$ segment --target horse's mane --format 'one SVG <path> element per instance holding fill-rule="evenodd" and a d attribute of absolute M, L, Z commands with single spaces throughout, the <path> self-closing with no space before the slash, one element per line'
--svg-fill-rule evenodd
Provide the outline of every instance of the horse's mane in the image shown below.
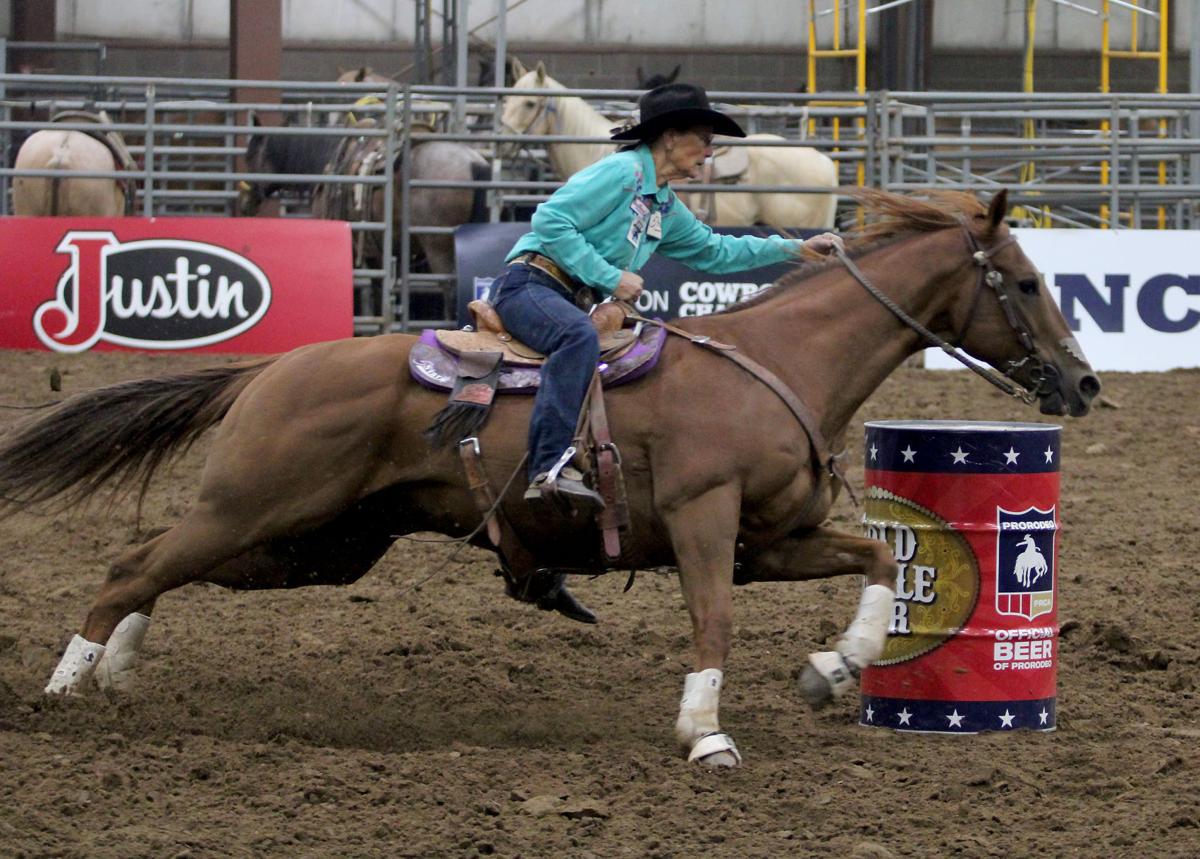
<path fill-rule="evenodd" d="M 844 236 L 847 256 L 858 257 L 916 233 L 927 233 L 957 226 L 976 216 L 985 214 L 987 207 L 971 192 L 930 190 L 916 195 L 901 195 L 878 190 L 861 188 L 847 190 L 845 194 L 855 199 L 866 211 L 867 222 L 864 228 Z M 770 287 L 719 312 L 730 313 L 758 305 L 840 263 L 836 257 L 807 258 L 798 267 L 786 274 Z"/>

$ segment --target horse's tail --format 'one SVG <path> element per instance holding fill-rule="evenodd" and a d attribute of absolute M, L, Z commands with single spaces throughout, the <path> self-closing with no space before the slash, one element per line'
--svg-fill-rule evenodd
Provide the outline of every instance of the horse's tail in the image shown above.
<path fill-rule="evenodd" d="M 62 183 L 62 177 L 57 175 L 49 178 L 45 186 L 48 194 L 48 198 L 42 208 L 42 212 L 54 216 L 58 216 L 61 208 L 60 202 Z M 70 161 L 68 147 L 68 137 L 64 136 L 61 146 L 55 150 L 52 156 L 46 165 L 46 169 L 58 170 L 70 168 Z"/>
<path fill-rule="evenodd" d="M 469 223 L 483 223 L 490 220 L 490 215 L 487 203 L 487 190 L 483 188 L 475 188 L 473 194 L 472 209 Z M 470 167 L 471 171 L 472 181 L 478 182 L 491 180 L 491 165 L 481 160 L 477 161 L 472 160 Z"/>
<path fill-rule="evenodd" d="M 156 469 L 174 456 L 185 452 L 204 431 L 220 422 L 247 384 L 276 359 L 266 359 L 168 376 L 124 382 L 75 395 L 37 417 L 21 423 L 0 438 L 0 518 L 43 502 L 60 499 L 64 508 L 86 501 L 111 482 L 118 492 L 139 483 L 138 506 Z"/>

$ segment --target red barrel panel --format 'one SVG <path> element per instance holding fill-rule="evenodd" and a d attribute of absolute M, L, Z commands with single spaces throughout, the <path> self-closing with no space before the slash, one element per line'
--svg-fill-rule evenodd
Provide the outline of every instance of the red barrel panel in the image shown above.
<path fill-rule="evenodd" d="M 892 618 L 882 659 L 862 673 L 860 724 L 902 730 L 956 733 L 1019 729 L 1054 730 L 1056 722 L 1056 699 L 1060 427 L 1048 424 L 938 421 L 878 421 L 866 423 L 866 496 L 863 522 L 866 534 L 890 545 L 899 566 Z"/>

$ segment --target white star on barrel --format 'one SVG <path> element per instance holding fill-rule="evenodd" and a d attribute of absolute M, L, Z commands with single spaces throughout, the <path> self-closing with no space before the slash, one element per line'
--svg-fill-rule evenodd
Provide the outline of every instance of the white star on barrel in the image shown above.
<path fill-rule="evenodd" d="M 1013 721 L 1015 717 L 1015 714 L 1011 714 L 1007 708 L 1005 712 L 998 717 L 1001 721 L 1001 728 L 1009 728 L 1013 727 Z"/>
<path fill-rule="evenodd" d="M 956 707 L 954 711 L 946 716 L 949 722 L 949 727 L 962 727 L 962 721 L 965 716 L 958 714 Z"/>
<path fill-rule="evenodd" d="M 907 445 L 905 449 L 901 451 L 905 462 L 914 462 L 914 458 L 916 451 L 911 448 L 911 445 Z"/>
<path fill-rule="evenodd" d="M 1010 449 L 1004 453 L 1006 460 L 1006 464 L 1017 464 L 1017 460 L 1019 455 L 1011 445 Z"/>
<path fill-rule="evenodd" d="M 1053 460 L 1053 452 L 1052 448 L 1048 447 L 1045 452 L 1045 459 L 1046 463 L 1051 463 Z"/>
<path fill-rule="evenodd" d="M 956 451 L 951 452 L 953 459 L 953 464 L 966 464 L 968 453 L 962 450 L 961 444 Z"/>
<path fill-rule="evenodd" d="M 897 713 L 897 716 L 901 725 L 910 725 L 910 721 L 912 714 L 907 711 L 907 706 L 904 709 Z"/>

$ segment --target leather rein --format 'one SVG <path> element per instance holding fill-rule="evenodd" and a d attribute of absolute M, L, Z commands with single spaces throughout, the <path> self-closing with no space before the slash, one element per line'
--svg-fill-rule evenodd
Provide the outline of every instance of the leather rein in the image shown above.
<path fill-rule="evenodd" d="M 979 278 L 966 319 L 953 344 L 935 334 L 909 315 L 891 299 L 876 288 L 840 247 L 835 247 L 836 255 L 856 281 L 906 326 L 918 334 L 929 344 L 938 348 L 1007 394 L 1027 404 L 1033 404 L 1042 394 L 1051 391 L 1056 373 L 1052 365 L 1038 359 L 1036 347 L 1030 329 L 1013 304 L 1002 273 L 995 268 L 991 258 L 1017 240 L 1012 235 L 988 249 L 984 249 L 964 223 L 962 228 L 973 262 L 979 269 Z M 985 286 L 994 292 L 1009 325 L 1016 334 L 1027 355 L 1019 361 L 1009 361 L 1000 373 L 963 355 L 955 346 L 962 343 L 971 324 Z M 1015 372 L 1031 361 L 1037 361 L 1041 365 L 1032 372 L 1036 385 L 1031 390 L 1016 379 Z"/>
<path fill-rule="evenodd" d="M 1047 384 L 1053 384 L 1054 371 L 1052 366 L 1045 363 L 1035 372 L 1036 386 L 1032 391 L 1016 380 L 1014 372 L 1036 358 L 1036 349 L 1030 329 L 1011 302 L 1002 273 L 995 268 L 991 258 L 1017 240 L 1012 236 L 985 250 L 964 223 L 962 227 L 973 262 L 979 267 L 980 276 L 965 323 L 954 340 L 962 342 L 972 321 L 985 287 L 993 290 L 1009 324 L 1028 353 L 1021 361 L 1009 361 L 1002 375 L 965 357 L 951 344 L 926 328 L 875 287 L 839 246 L 834 252 L 856 281 L 905 325 L 1006 393 L 1028 404 L 1035 402 Z M 662 321 L 631 313 L 628 318 L 659 327 L 734 362 L 772 390 L 792 413 L 807 435 L 814 451 L 818 477 L 837 477 L 857 504 L 857 499 L 841 465 L 845 452 L 833 454 L 820 428 L 816 415 L 777 375 L 742 352 L 734 345 L 717 341 L 706 335 L 698 335 Z M 819 494 L 819 484 L 810 499 L 812 504 Z"/>

